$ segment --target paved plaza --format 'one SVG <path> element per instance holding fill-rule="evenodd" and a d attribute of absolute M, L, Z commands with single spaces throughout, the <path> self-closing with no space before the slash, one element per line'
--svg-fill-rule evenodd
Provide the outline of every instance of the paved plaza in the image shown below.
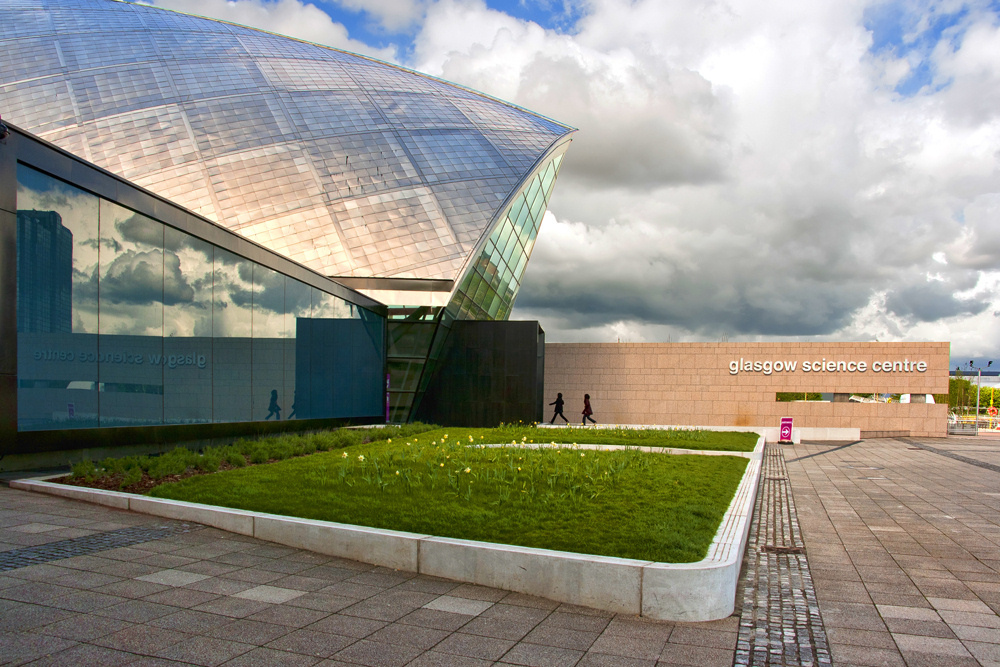
<path fill-rule="evenodd" d="M 564 605 L 528 596 L 385 569 L 280 546 L 213 529 L 0 487 L 0 664 L 103 665 L 550 665 L 693 666 L 825 664 L 844 665 L 1000 665 L 1000 441 L 983 438 L 889 439 L 768 448 L 736 613 L 713 623 L 665 623 Z"/>
<path fill-rule="evenodd" d="M 865 441 L 847 446 L 799 446 L 784 451 L 812 575 L 835 665 L 933 666 L 1000 665 L 1000 440 L 969 436 L 944 439 L 890 439 Z"/>

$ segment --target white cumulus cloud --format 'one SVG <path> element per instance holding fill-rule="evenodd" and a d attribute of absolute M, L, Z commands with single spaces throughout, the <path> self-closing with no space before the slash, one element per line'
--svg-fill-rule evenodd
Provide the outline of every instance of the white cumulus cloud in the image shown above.
<path fill-rule="evenodd" d="M 935 83 L 908 97 L 895 90 L 920 64 L 911 56 L 876 51 L 864 16 L 873 3 L 688 2 L 666 3 L 650 0 L 594 0 L 572 33 L 557 33 L 491 9 L 479 0 L 442 0 L 431 5 L 413 45 L 415 67 L 517 103 L 578 128 L 528 270 L 515 316 L 540 318 L 550 340 L 613 340 L 624 332 L 637 339 L 869 338 L 914 340 L 914 335 L 961 341 L 971 354 L 997 354 L 994 291 L 985 288 L 1000 272 L 997 202 L 1000 194 L 1000 54 L 1000 25 L 993 14 L 972 12 L 928 51 Z M 929 19 L 907 27 L 912 40 L 927 30 Z"/>
<path fill-rule="evenodd" d="M 481 0 L 314 0 L 319 6 L 361 13 L 378 30 L 412 41 L 377 50 L 365 45 L 314 5 L 300 0 L 156 0 L 155 4 L 228 20 L 392 60 L 524 106 L 579 129 L 565 161 L 513 316 L 539 318 L 551 341 L 777 339 L 950 340 L 957 356 L 1000 356 L 998 287 L 1000 267 L 1000 19 L 985 1 L 908 3 L 893 49 L 878 41 L 887 5 L 877 0 L 812 3 L 747 0 L 698 1 L 588 0 L 559 15 L 582 17 L 562 33 L 489 7 Z M 947 15 L 953 17 L 944 31 L 933 28 Z M 904 85 L 924 75 L 919 87 Z"/>

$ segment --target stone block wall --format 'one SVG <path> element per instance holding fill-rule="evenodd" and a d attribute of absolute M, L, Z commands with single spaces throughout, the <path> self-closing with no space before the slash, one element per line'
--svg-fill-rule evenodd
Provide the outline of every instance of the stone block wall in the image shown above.
<path fill-rule="evenodd" d="M 944 437 L 947 429 L 947 405 L 922 403 L 776 402 L 778 392 L 941 394 L 948 392 L 950 343 L 845 343 L 546 343 L 544 403 L 552 402 L 559 391 L 565 396 L 567 418 L 579 421 L 585 393 L 589 393 L 599 423 L 738 426 L 778 426 L 781 417 L 794 417 L 796 427 L 854 427 L 865 433 L 889 433 L 919 437 Z M 546 421 L 553 414 L 546 404 L 544 413 Z"/>

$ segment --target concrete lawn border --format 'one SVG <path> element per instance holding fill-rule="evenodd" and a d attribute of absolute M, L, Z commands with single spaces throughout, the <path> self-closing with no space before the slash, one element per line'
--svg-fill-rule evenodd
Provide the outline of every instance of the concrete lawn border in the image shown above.
<path fill-rule="evenodd" d="M 780 427 L 744 426 L 671 425 L 615 424 L 599 424 L 582 427 L 578 424 L 562 424 L 554 425 L 540 422 L 536 427 L 543 428 L 563 429 L 567 427 L 593 429 L 672 430 L 699 430 L 725 432 L 750 432 L 765 437 L 766 442 L 780 442 Z M 838 441 L 849 442 L 861 439 L 859 428 L 851 427 L 794 427 L 792 433 L 792 442 L 799 444 L 803 439 L 809 441 Z"/>
<path fill-rule="evenodd" d="M 705 559 L 697 562 L 676 564 L 607 557 L 448 538 L 298 518 L 65 485 L 46 481 L 52 477 L 10 481 L 12 488 L 49 494 L 176 520 L 188 521 L 296 548 L 412 572 L 534 595 L 552 600 L 608 611 L 671 621 L 707 621 L 728 617 L 735 610 L 735 595 L 761 471 L 765 438 L 761 436 L 752 452 L 724 452 L 693 450 L 672 450 L 683 454 L 744 456 L 750 460 Z M 582 445 L 578 447 L 611 449 L 607 446 Z"/>

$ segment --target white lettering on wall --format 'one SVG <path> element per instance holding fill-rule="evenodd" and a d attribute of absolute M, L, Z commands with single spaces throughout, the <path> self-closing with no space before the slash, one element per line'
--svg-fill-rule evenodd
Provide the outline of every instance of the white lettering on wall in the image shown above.
<path fill-rule="evenodd" d="M 795 372 L 800 367 L 802 373 L 866 373 L 869 369 L 868 362 L 852 360 L 829 360 L 825 358 L 803 361 L 799 367 L 797 361 L 752 360 L 741 358 L 729 362 L 729 371 L 732 376 L 741 373 L 760 373 L 766 375 L 784 372 Z M 926 361 L 888 360 L 876 361 L 871 364 L 871 371 L 875 373 L 924 373 L 929 369 Z"/>

